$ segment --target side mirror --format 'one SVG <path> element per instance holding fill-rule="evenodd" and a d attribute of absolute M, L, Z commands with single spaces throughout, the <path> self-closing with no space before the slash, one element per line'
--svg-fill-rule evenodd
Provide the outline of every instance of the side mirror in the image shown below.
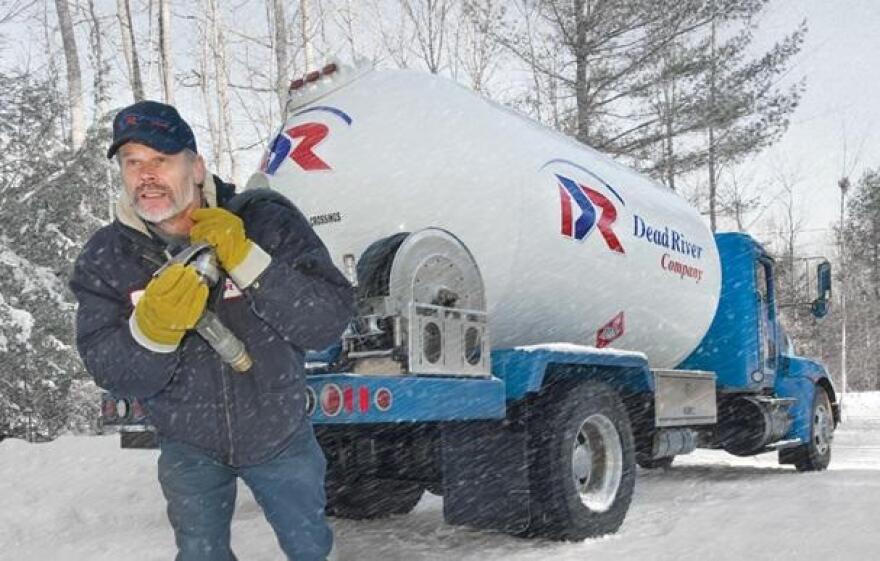
<path fill-rule="evenodd" d="M 823 261 L 817 265 L 817 298 L 812 302 L 811 309 L 812 315 L 817 318 L 822 318 L 827 315 L 832 289 L 832 285 L 831 264 L 827 261 Z"/>

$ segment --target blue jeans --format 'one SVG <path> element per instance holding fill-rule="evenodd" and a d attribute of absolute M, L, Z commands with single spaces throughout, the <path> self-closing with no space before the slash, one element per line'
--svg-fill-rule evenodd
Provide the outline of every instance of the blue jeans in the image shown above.
<path fill-rule="evenodd" d="M 291 561 L 324 561 L 331 550 L 333 537 L 324 514 L 325 498 L 324 484 L 326 461 L 310 426 L 304 426 L 286 449 L 275 457 L 259 465 L 240 467 L 232 467 L 191 446 L 168 440 L 160 441 L 161 452 L 158 463 L 159 480 L 166 500 L 168 517 L 173 528 L 178 549 L 176 561 L 236 561 L 230 546 L 230 526 L 235 504 L 237 477 L 241 478 L 250 488 L 276 535 L 281 548 Z"/>

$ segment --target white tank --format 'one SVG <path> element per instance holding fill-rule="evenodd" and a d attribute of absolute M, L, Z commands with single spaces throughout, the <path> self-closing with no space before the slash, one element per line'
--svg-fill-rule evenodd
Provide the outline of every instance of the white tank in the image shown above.
<path fill-rule="evenodd" d="M 673 368 L 695 348 L 713 320 L 720 294 L 720 263 L 714 239 L 697 212 L 674 192 L 576 141 L 486 99 L 447 79 L 410 71 L 358 70 L 338 67 L 292 92 L 289 118 L 270 147 L 256 180 L 286 195 L 309 217 L 340 269 L 344 253 L 359 256 L 373 241 L 391 234 L 434 226 L 453 232 L 471 251 L 484 278 L 493 349 L 549 342 L 564 342 L 645 352 L 653 368 Z"/>

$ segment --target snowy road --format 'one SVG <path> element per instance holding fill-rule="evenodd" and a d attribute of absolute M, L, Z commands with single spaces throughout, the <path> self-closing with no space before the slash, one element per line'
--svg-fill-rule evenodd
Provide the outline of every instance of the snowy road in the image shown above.
<path fill-rule="evenodd" d="M 346 553 L 366 553 L 384 545 L 389 555 L 377 555 L 375 559 L 448 561 L 627 560 L 675 561 L 768 560 L 841 560 L 864 561 L 880 559 L 880 421 L 853 423 L 836 434 L 833 464 L 827 473 L 803 474 L 777 464 L 775 454 L 741 460 L 721 452 L 701 451 L 679 460 L 669 472 L 640 471 L 634 501 L 621 531 L 615 536 L 573 544 L 525 541 L 497 534 L 450 528 L 442 523 L 441 500 L 431 497 L 422 501 L 415 512 L 403 520 L 365 523 L 337 522 L 337 533 Z"/>
<path fill-rule="evenodd" d="M 880 558 L 880 398 L 878 394 L 871 405 L 837 431 L 831 468 L 825 473 L 801 474 L 777 465 L 775 454 L 743 459 L 704 450 L 683 458 L 668 472 L 639 471 L 635 497 L 625 525 L 617 535 L 578 544 L 520 540 L 501 534 L 452 527 L 443 524 L 441 499 L 427 495 L 409 516 L 370 522 L 333 521 L 343 560 L 421 561 L 650 560 L 752 561 L 773 560 L 824 561 L 867 561 Z M 50 444 L 32 445 L 10 439 L 0 444 L 0 559 L 12 561 L 50 560 L 55 561 L 170 561 L 173 557 L 173 538 L 164 516 L 164 505 L 155 477 L 155 451 L 120 451 L 115 436 L 98 437 L 64 437 Z M 249 492 L 242 485 L 233 526 L 233 545 L 241 561 L 282 561 L 272 533 Z"/>

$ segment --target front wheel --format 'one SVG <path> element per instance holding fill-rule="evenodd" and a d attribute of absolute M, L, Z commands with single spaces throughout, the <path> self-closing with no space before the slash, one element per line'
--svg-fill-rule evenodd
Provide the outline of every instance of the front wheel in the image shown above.
<path fill-rule="evenodd" d="M 635 458 L 634 441 L 626 409 L 617 393 L 603 382 L 581 381 L 550 389 L 536 400 L 536 416 L 530 426 L 530 450 L 532 458 L 530 481 L 533 515 L 525 535 L 563 540 L 578 540 L 613 533 L 620 527 L 628 510 L 634 489 L 635 473 Z"/>
<path fill-rule="evenodd" d="M 831 445 L 833 440 L 834 422 L 833 412 L 830 399 L 825 389 L 820 386 L 816 386 L 811 412 L 810 442 L 796 447 L 785 449 L 779 451 L 779 461 L 783 464 L 793 464 L 798 471 L 821 471 L 827 469 L 831 458 Z"/>

